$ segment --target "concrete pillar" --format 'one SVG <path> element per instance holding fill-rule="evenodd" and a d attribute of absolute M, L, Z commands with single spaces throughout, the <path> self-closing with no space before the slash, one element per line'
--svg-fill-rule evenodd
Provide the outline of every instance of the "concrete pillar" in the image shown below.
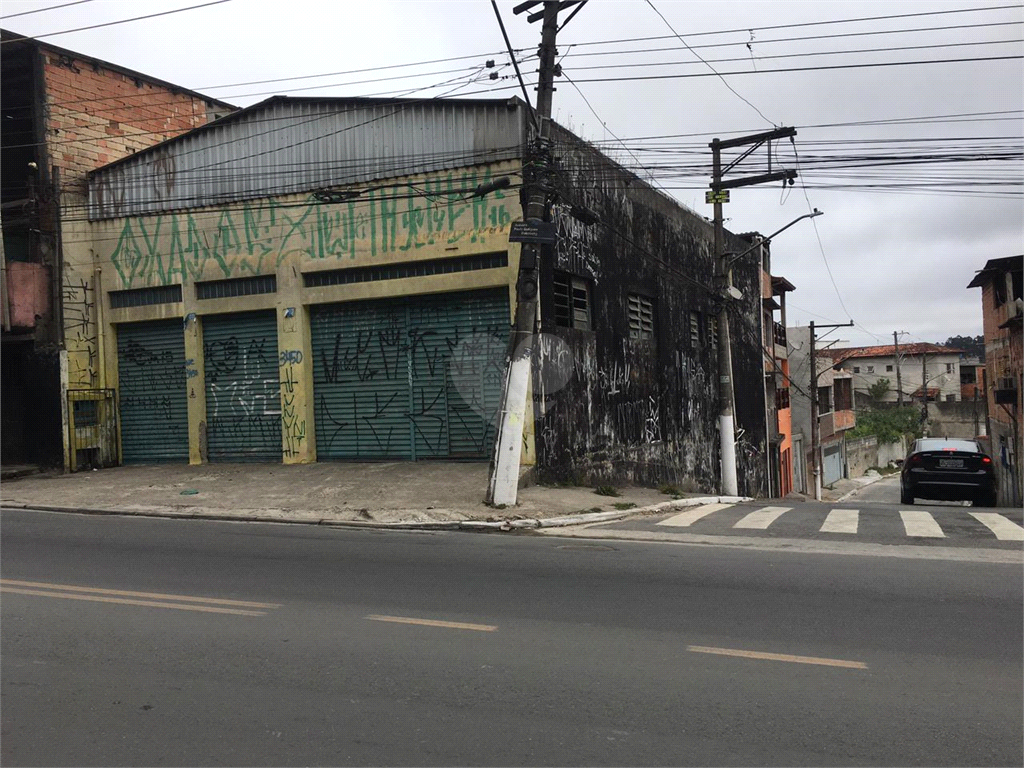
<path fill-rule="evenodd" d="M 303 304 L 302 291 L 303 287 L 300 266 L 305 253 L 294 252 L 283 259 L 278 271 L 277 309 L 282 433 L 282 455 L 284 464 L 298 464 L 315 463 L 317 459 L 314 422 L 313 362 L 308 308 Z"/>

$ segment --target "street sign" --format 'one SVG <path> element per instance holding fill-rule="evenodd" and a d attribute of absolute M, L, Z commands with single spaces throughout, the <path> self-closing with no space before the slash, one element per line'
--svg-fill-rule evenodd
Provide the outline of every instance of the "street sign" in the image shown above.
<path fill-rule="evenodd" d="M 526 221 L 513 222 L 510 227 L 509 242 L 544 244 L 554 245 L 556 241 L 556 228 L 554 222 L 545 222 L 537 219 Z"/>
<path fill-rule="evenodd" d="M 730 195 L 729 190 L 720 190 L 718 191 L 710 190 L 706 192 L 706 203 L 710 204 L 719 203 L 726 203 L 730 202 Z"/>

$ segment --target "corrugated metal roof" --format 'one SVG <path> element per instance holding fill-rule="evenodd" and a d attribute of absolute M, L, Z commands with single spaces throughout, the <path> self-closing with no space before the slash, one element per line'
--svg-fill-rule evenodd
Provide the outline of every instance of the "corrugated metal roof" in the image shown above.
<path fill-rule="evenodd" d="M 444 100 L 316 99 L 275 97 L 92 172 L 89 179 L 89 217 L 95 219 L 140 215 L 299 192 L 518 158 L 526 138 L 524 111 L 519 100 Z"/>

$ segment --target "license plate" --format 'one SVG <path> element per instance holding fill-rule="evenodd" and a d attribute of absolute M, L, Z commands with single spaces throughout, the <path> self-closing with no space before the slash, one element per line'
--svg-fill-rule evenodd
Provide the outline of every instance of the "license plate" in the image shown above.
<path fill-rule="evenodd" d="M 939 459 L 938 463 L 940 468 L 953 469 L 962 469 L 964 465 L 963 459 Z"/>

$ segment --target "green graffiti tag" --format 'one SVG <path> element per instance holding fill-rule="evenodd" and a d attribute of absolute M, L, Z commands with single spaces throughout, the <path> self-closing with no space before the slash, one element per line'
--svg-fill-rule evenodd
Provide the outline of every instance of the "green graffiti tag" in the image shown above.
<path fill-rule="evenodd" d="M 276 197 L 233 205 L 218 212 L 173 213 L 126 219 L 109 257 L 124 288 L 173 284 L 189 278 L 215 279 L 273 272 L 289 252 L 305 251 L 311 259 L 328 260 L 354 259 L 360 251 L 372 256 L 414 250 L 438 244 L 451 245 L 464 240 L 477 244 L 506 231 L 513 217 L 508 194 L 498 190 L 481 199 L 471 197 L 477 185 L 491 181 L 491 169 L 442 175 L 418 182 L 373 189 L 348 202 L 323 203 L 311 197 L 292 203 Z"/>

